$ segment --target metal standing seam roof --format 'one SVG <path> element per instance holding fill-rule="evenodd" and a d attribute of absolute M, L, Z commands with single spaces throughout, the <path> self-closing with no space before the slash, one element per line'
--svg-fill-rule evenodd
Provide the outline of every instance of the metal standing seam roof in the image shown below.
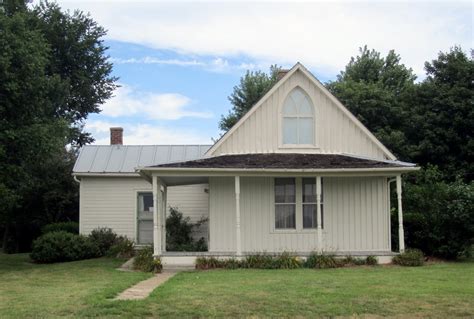
<path fill-rule="evenodd" d="M 86 145 L 81 150 L 73 169 L 73 173 L 134 173 L 137 167 L 151 166 L 169 163 L 195 160 L 203 158 L 205 153 L 212 145 Z"/>

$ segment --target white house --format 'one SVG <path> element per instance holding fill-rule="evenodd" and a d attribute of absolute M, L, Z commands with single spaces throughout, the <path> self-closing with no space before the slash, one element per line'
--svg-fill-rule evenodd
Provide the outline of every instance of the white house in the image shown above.
<path fill-rule="evenodd" d="M 390 189 L 395 181 L 398 198 L 399 250 L 404 251 L 401 174 L 419 169 L 413 164 L 401 162 L 359 121 L 301 64 L 297 63 L 274 86 L 239 122 L 213 145 L 183 146 L 87 146 L 82 149 L 74 170 L 74 175 L 80 182 L 80 232 L 87 233 L 97 226 L 108 226 L 140 243 L 154 242 L 155 255 L 161 256 L 165 263 L 190 263 L 200 254 L 222 256 L 241 256 L 257 252 L 278 253 L 285 251 L 303 255 L 316 251 L 331 252 L 335 254 L 360 256 L 377 255 L 382 263 L 392 257 L 390 226 Z M 204 253 L 189 253 L 167 252 L 165 248 L 165 214 L 169 206 L 175 206 L 194 219 L 209 217 L 207 233 L 209 251 Z M 121 131 L 112 129 L 112 141 L 118 138 L 121 145 Z"/>

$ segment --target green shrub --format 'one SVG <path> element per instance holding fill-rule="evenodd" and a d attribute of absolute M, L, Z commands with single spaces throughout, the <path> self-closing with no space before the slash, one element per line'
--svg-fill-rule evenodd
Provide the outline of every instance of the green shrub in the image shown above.
<path fill-rule="evenodd" d="M 198 257 L 195 262 L 195 267 L 196 269 L 205 270 L 211 269 L 222 268 L 224 267 L 225 262 L 214 257 Z"/>
<path fill-rule="evenodd" d="M 334 255 L 323 254 L 317 253 L 312 253 L 307 259 L 305 263 L 305 267 L 310 268 L 324 269 L 327 268 L 336 268 L 340 266 L 341 265 L 336 259 Z"/>
<path fill-rule="evenodd" d="M 445 181 L 441 172 L 433 166 L 428 166 L 405 179 L 404 188 L 404 201 L 403 205 L 404 213 L 405 242 L 407 246 L 420 249 L 427 255 L 450 259 L 455 259 L 467 255 L 474 240 L 474 182 L 464 182 L 459 179 L 452 182 Z M 398 215 L 396 209 L 392 209 L 392 245 L 395 250 L 398 246 Z"/>
<path fill-rule="evenodd" d="M 160 258 L 154 258 L 153 253 L 153 247 L 149 246 L 144 247 L 144 248 L 137 250 L 135 258 L 133 264 L 133 268 L 145 272 L 158 272 L 158 273 L 162 271 L 162 264 Z"/>
<path fill-rule="evenodd" d="M 366 261 L 365 259 L 365 264 L 373 266 L 376 265 L 378 265 L 378 261 L 377 257 L 373 256 L 367 256 Z"/>
<path fill-rule="evenodd" d="M 41 231 L 43 235 L 44 234 L 51 232 L 65 231 L 74 234 L 78 234 L 79 232 L 79 226 L 78 222 L 70 221 L 68 222 L 61 222 L 49 224 L 44 226 Z"/>
<path fill-rule="evenodd" d="M 32 251 L 30 256 L 35 262 L 42 263 L 49 263 L 78 260 L 98 257 L 100 253 L 98 246 L 88 238 L 84 236 L 70 233 L 63 231 L 56 232 L 50 232 L 43 235 L 38 238 L 33 242 Z"/>
<path fill-rule="evenodd" d="M 393 263 L 398 265 L 405 266 L 422 266 L 424 263 L 424 256 L 421 250 L 417 249 L 407 249 L 407 250 L 399 255 L 395 256 L 392 260 Z"/>
<path fill-rule="evenodd" d="M 128 258 L 126 259 L 132 258 L 135 254 L 134 242 L 128 239 L 127 237 L 123 236 L 118 236 L 115 241 L 115 242 L 110 248 L 107 253 L 107 256 L 117 258 Z"/>
<path fill-rule="evenodd" d="M 193 230 L 198 228 L 208 220 L 206 219 L 201 219 L 198 223 L 192 224 L 189 217 L 184 217 L 182 213 L 175 208 L 171 207 L 170 209 L 170 213 L 166 220 L 166 249 L 169 251 L 208 251 L 207 243 L 203 237 L 196 241 L 192 236 Z"/>
<path fill-rule="evenodd" d="M 283 252 L 282 254 L 275 257 L 274 256 L 273 263 L 273 268 L 280 269 L 292 269 L 301 268 L 303 264 L 303 263 L 298 257 L 294 256 L 287 252 Z"/>
<path fill-rule="evenodd" d="M 250 255 L 246 256 L 244 262 L 243 260 L 242 266 L 245 268 L 268 269 L 272 269 L 276 268 L 276 262 L 275 264 L 274 259 L 271 255 L 261 254 L 253 254 L 255 255 Z"/>
<path fill-rule="evenodd" d="M 234 269 L 241 268 L 242 266 L 242 262 L 234 258 L 231 258 L 227 259 L 220 261 L 222 268 L 230 269 Z"/>
<path fill-rule="evenodd" d="M 100 253 L 102 256 L 106 255 L 110 248 L 116 243 L 117 239 L 117 235 L 109 228 L 97 228 L 93 230 L 92 229 L 91 235 L 90 233 L 89 237 L 92 241 L 96 243 L 99 248 Z"/>

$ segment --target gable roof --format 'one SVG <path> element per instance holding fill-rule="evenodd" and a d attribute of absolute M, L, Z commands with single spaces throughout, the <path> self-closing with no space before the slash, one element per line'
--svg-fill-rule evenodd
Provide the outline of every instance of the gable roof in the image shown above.
<path fill-rule="evenodd" d="M 135 168 L 142 166 L 147 166 L 200 159 L 204 156 L 205 152 L 209 149 L 210 145 L 115 145 L 86 145 L 81 150 L 73 169 L 73 174 L 77 175 L 84 174 L 131 173 L 136 174 Z"/>
<path fill-rule="evenodd" d="M 155 165 L 151 167 L 158 168 L 192 168 L 215 169 L 357 169 L 380 168 L 413 168 L 416 164 L 393 161 L 384 161 L 338 154 L 313 154 L 291 153 L 256 153 L 252 154 L 246 154 L 224 155 L 183 162 Z"/>
<path fill-rule="evenodd" d="M 275 84 L 252 108 L 228 131 L 205 153 L 209 156 L 226 140 L 267 100 L 270 96 L 276 92 L 283 83 L 291 77 L 295 72 L 300 71 L 338 107 L 374 144 L 391 160 L 395 160 L 396 158 L 373 134 L 333 95 L 329 92 L 319 80 L 300 63 L 298 62 L 288 71 L 286 75 Z"/>

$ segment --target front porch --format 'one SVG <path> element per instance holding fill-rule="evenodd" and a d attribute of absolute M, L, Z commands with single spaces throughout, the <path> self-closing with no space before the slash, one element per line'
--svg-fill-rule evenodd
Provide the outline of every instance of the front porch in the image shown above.
<path fill-rule="evenodd" d="M 165 265 L 192 265 L 198 256 L 212 256 L 220 258 L 239 258 L 256 253 L 277 254 L 286 251 L 302 257 L 308 256 L 311 252 L 328 253 L 341 256 L 378 256 L 381 262 L 388 262 L 393 254 L 391 246 L 390 221 L 390 187 L 395 181 L 397 194 L 399 251 L 405 251 L 404 238 L 402 200 L 402 173 L 416 169 L 412 166 L 395 166 L 391 164 L 383 167 L 318 168 L 242 168 L 235 165 L 231 167 L 183 167 L 182 163 L 177 163 L 139 169 L 140 174 L 151 182 L 153 189 L 154 212 L 153 217 L 154 256 L 161 257 Z M 166 252 L 166 231 L 167 188 L 171 186 L 197 184 L 209 183 L 209 252 Z M 351 166 L 356 166 L 351 159 Z"/>

